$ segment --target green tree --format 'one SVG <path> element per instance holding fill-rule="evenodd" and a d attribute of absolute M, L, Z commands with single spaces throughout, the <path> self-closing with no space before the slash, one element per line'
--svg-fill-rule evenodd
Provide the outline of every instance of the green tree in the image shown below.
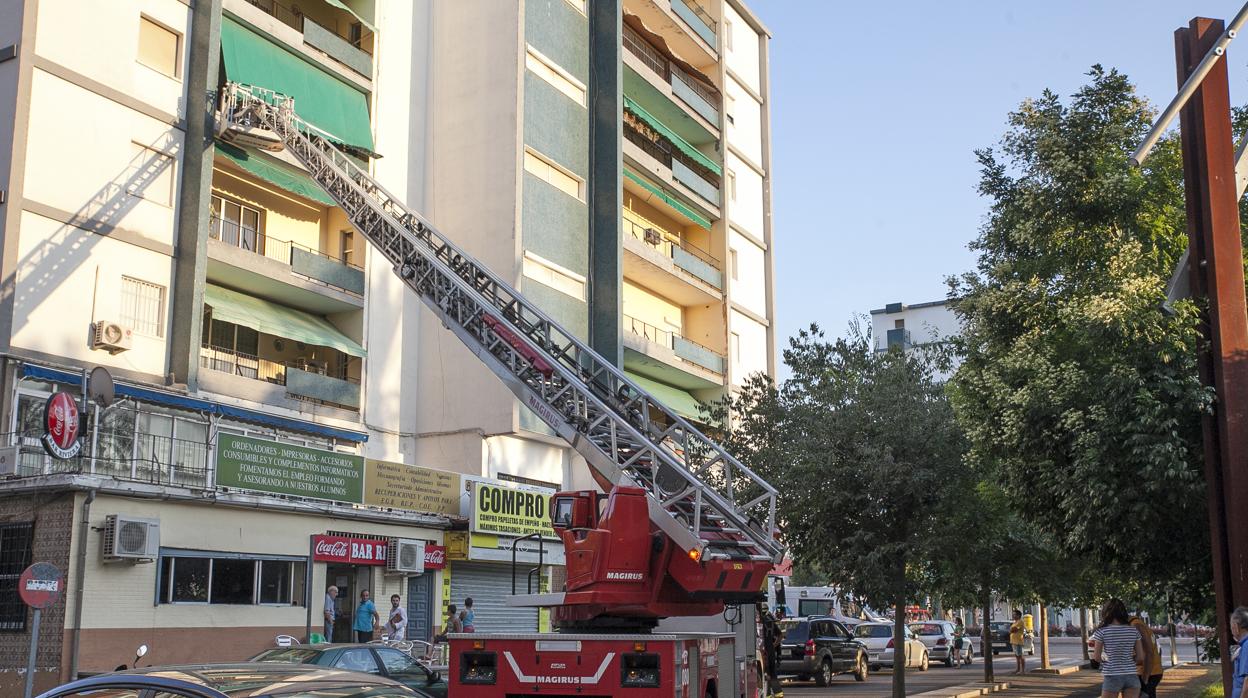
<path fill-rule="evenodd" d="M 1129 167 L 1126 159 L 1148 129 L 1154 114 L 1124 75 L 1095 66 L 1088 82 L 1066 103 L 1049 91 L 1009 115 L 1009 129 L 997 148 L 977 151 L 981 169 L 980 192 L 990 200 L 990 212 L 971 248 L 979 253 L 976 271 L 951 280 L 951 295 L 963 323 L 963 362 L 952 382 L 952 400 L 972 445 L 971 458 L 981 469 L 993 473 L 1014 509 L 1048 536 L 1068 558 L 1098 560 L 1107 576 L 1188 593 L 1191 604 L 1206 603 L 1210 567 L 1199 419 L 1211 401 L 1196 372 L 1198 310 L 1192 302 L 1179 303 L 1172 314 L 1162 311 L 1166 282 L 1186 244 L 1180 158 L 1176 139 L 1165 138 L 1142 170 Z"/>
<path fill-rule="evenodd" d="M 915 599 L 923 557 L 937 548 L 937 521 L 945 486 L 962 466 L 964 442 L 941 383 L 937 379 L 940 358 L 926 352 L 874 351 L 871 336 L 855 321 L 846 338 L 829 341 L 815 325 L 791 339 L 783 357 L 792 374 L 778 387 L 756 376 L 729 405 L 735 427 L 727 438 L 729 447 L 779 489 L 780 526 L 796 560 L 828 574 L 839 586 L 877 608 L 895 607 L 894 645 L 902 652 L 906 602 Z M 893 695 L 905 696 L 904 662 L 898 662 L 893 674 Z"/>

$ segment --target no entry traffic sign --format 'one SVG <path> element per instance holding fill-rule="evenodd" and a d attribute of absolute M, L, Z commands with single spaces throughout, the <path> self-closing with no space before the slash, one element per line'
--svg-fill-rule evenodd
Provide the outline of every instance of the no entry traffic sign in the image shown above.
<path fill-rule="evenodd" d="M 63 591 L 63 576 L 60 570 L 50 563 L 40 562 L 32 565 L 23 571 L 19 579 L 18 591 L 23 602 L 35 609 L 45 609 L 55 604 Z"/>

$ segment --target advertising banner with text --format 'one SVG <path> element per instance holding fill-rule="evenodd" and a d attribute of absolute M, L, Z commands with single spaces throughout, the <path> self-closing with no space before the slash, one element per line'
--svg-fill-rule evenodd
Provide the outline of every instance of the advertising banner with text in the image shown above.
<path fill-rule="evenodd" d="M 217 485 L 287 495 L 354 503 L 363 503 L 364 459 L 359 456 L 222 433 L 218 437 L 216 457 Z"/>
<path fill-rule="evenodd" d="M 461 482 L 459 474 L 451 472 L 391 462 L 367 459 L 365 465 L 364 504 L 426 513 L 455 516 L 460 515 Z"/>
<path fill-rule="evenodd" d="M 500 484 L 478 481 L 472 481 L 472 492 L 471 531 L 509 536 L 523 536 L 539 532 L 545 537 L 556 538 L 549 516 L 549 504 L 553 490 L 534 488 L 523 489 Z"/>

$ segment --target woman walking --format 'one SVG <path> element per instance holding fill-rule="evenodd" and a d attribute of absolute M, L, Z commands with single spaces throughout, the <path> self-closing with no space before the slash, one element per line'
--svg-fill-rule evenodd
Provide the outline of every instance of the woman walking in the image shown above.
<path fill-rule="evenodd" d="M 1138 698 L 1140 694 L 1140 684 L 1136 671 L 1136 659 L 1144 657 L 1139 630 L 1132 626 L 1124 603 L 1117 598 L 1108 600 L 1102 610 L 1102 621 L 1093 634 L 1093 660 L 1100 665 L 1102 676 L 1102 698 Z"/>

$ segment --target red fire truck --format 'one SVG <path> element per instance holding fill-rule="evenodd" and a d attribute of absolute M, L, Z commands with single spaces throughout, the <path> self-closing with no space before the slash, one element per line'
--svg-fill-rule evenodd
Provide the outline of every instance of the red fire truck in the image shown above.
<path fill-rule="evenodd" d="M 464 634 L 452 636 L 449 683 L 455 698 L 478 696 L 745 696 L 754 694 L 756 645 L 752 605 L 762 599 L 767 576 L 785 552 L 775 536 L 776 490 L 516 291 L 383 188 L 317 128 L 299 117 L 293 99 L 262 88 L 230 83 L 222 90 L 216 134 L 227 142 L 288 151 L 342 209 L 355 228 L 391 262 L 398 277 L 529 408 L 584 457 L 601 491 L 558 492 L 552 499 L 552 522 L 565 547 L 567 579 L 564 590 L 517 600 L 522 604 L 550 607 L 554 634 Z M 739 633 L 654 632 L 663 618 L 719 616 L 731 605 Z"/>

